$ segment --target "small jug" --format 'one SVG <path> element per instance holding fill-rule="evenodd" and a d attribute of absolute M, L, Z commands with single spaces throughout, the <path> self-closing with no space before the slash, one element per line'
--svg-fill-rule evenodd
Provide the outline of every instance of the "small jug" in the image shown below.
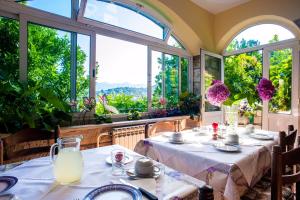
<path fill-rule="evenodd" d="M 83 161 L 82 156 L 80 150 L 80 144 L 82 137 L 83 136 L 78 136 L 76 137 L 57 138 L 57 143 L 56 143 L 51 146 L 50 153 L 51 158 L 53 163 L 54 175 L 56 179 L 56 181 L 63 185 L 78 181 L 80 180 L 83 172 Z M 58 149 L 58 154 L 55 159 L 54 155 L 55 151 L 57 147 Z"/>

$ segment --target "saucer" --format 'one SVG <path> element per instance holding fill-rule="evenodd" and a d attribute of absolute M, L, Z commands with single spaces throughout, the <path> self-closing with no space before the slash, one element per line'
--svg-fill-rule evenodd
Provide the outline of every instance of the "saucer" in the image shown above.
<path fill-rule="evenodd" d="M 184 144 L 185 142 L 184 138 L 183 140 L 173 140 L 171 137 L 169 140 L 170 143 L 175 144 Z"/>
<path fill-rule="evenodd" d="M 148 175 L 144 175 L 138 174 L 136 173 L 134 168 L 127 170 L 126 173 L 129 177 L 130 178 L 134 179 L 139 178 L 158 178 L 160 176 L 161 172 L 159 167 L 158 166 L 154 166 L 154 171 L 153 173 Z"/>

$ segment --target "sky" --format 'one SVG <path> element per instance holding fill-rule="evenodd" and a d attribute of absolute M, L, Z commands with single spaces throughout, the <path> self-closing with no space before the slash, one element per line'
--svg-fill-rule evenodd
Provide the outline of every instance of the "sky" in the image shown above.
<path fill-rule="evenodd" d="M 146 46 L 124 41 L 103 36 L 97 34 L 96 51 L 96 59 L 100 65 L 100 69 L 97 78 L 97 82 L 116 83 L 127 83 L 146 86 L 147 84 L 147 48 Z M 88 4 L 85 16 L 94 19 L 98 19 L 104 22 L 110 23 L 117 26 L 122 26 L 126 25 L 134 30 L 140 30 L 153 36 L 160 37 L 162 33 L 160 28 L 156 27 L 153 22 L 139 15 L 133 14 L 129 11 L 123 8 L 121 9 L 113 5 L 93 0 L 88 0 L 89 4 Z M 265 24 L 263 25 L 257 25 L 247 29 L 239 34 L 235 39 L 241 40 L 243 38 L 247 40 L 252 39 L 259 40 L 262 44 L 266 44 L 272 38 L 274 34 L 278 34 L 280 40 L 295 38 L 291 32 L 280 26 L 272 24 Z M 63 0 L 32 0 L 34 1 L 27 1 L 30 6 L 65 16 L 70 18 L 71 1 Z M 89 53 L 90 41 L 88 36 L 78 35 L 78 45 L 87 53 Z M 158 72 L 158 64 L 153 61 L 153 78 Z M 161 55 L 157 52 L 153 52 L 153 59 L 156 59 Z M 88 69 L 89 63 L 89 57 L 85 65 L 86 69 Z M 65 34 L 65 32 L 59 32 L 59 36 Z"/>

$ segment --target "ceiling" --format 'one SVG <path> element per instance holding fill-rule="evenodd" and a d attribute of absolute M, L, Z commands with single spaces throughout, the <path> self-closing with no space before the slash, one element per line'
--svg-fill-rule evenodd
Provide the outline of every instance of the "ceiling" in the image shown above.
<path fill-rule="evenodd" d="M 245 3 L 251 0 L 190 0 L 202 8 L 214 14 L 216 14 L 224 11 L 234 7 Z"/>

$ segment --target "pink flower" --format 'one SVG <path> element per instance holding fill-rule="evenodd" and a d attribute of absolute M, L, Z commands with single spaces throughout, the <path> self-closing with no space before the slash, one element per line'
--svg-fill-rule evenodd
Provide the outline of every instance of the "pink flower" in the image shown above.
<path fill-rule="evenodd" d="M 159 103 L 162 105 L 166 105 L 167 102 L 165 98 L 163 97 L 162 96 L 159 100 Z"/>
<path fill-rule="evenodd" d="M 275 89 L 271 81 L 265 78 L 262 78 L 257 86 L 257 88 L 256 88 L 258 92 L 260 98 L 264 101 L 270 100 L 274 95 L 275 91 Z"/>
<path fill-rule="evenodd" d="M 207 99 L 212 105 L 219 106 L 225 101 L 226 101 L 230 94 L 229 90 L 226 85 L 219 80 L 214 80 L 212 85 L 207 89 L 207 91 L 206 95 Z"/>

